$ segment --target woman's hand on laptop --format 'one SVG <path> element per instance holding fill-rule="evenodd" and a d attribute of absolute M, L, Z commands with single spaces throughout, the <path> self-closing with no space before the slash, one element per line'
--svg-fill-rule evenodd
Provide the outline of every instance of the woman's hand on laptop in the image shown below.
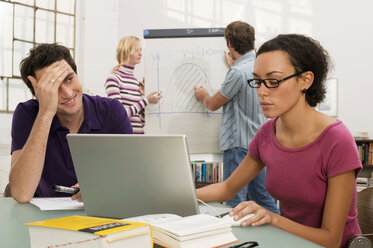
<path fill-rule="evenodd" d="M 80 190 L 79 192 L 73 195 L 72 195 L 71 199 L 74 200 L 78 200 L 76 201 L 82 202 L 82 198 Z M 79 188 L 79 183 L 76 184 L 70 187 L 75 188 Z"/>

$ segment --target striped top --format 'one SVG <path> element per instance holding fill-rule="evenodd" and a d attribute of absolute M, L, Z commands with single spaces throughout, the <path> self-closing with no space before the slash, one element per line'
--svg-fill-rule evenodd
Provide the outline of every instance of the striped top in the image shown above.
<path fill-rule="evenodd" d="M 259 128 L 266 120 L 262 112 L 256 92 L 256 90 L 248 86 L 247 80 L 253 77 L 253 70 L 255 59 L 255 53 L 251 51 L 242 55 L 232 66 L 228 71 L 219 93 L 231 100 L 223 106 L 223 112 L 220 130 L 220 147 L 222 151 L 238 147 L 248 149 L 248 144 L 253 138 Z"/>
<path fill-rule="evenodd" d="M 121 65 L 120 68 L 109 75 L 106 81 L 105 86 L 106 93 L 109 98 L 113 98 L 119 100 L 123 104 L 130 119 L 133 129 L 133 134 L 144 134 L 145 116 L 145 108 L 149 102 L 148 101 L 147 97 L 141 94 L 140 89 L 140 82 L 135 78 L 134 73 L 134 67 L 129 66 L 125 65 Z"/>

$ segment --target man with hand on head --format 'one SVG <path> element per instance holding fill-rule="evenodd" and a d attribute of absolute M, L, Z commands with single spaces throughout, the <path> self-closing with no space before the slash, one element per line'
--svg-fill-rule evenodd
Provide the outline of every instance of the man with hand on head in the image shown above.
<path fill-rule="evenodd" d="M 77 69 L 69 51 L 66 47 L 56 44 L 42 44 L 30 50 L 29 54 L 20 64 L 21 77 L 36 99 L 32 99 L 18 104 L 14 112 L 11 132 L 12 138 L 11 150 L 12 156 L 9 183 L 11 193 L 14 199 L 20 202 L 28 202 L 34 197 L 48 197 L 69 196 L 63 193 L 58 193 L 51 189 L 53 185 L 71 186 L 76 184 L 77 180 L 66 137 L 67 133 L 107 133 L 132 134 L 132 128 L 128 116 L 120 103 L 116 100 L 83 94 L 82 89 L 76 73 Z M 72 198 L 81 198 L 79 193 Z"/>
<path fill-rule="evenodd" d="M 195 92 L 197 100 L 201 101 L 210 111 L 214 111 L 223 106 L 223 113 L 220 131 L 220 149 L 224 151 L 223 158 L 224 181 L 228 178 L 238 166 L 245 157 L 248 150 L 248 145 L 259 128 L 266 120 L 261 110 L 259 102 L 255 90 L 248 87 L 247 80 L 252 77 L 253 68 L 255 59 L 254 46 L 255 36 L 254 28 L 245 22 L 239 21 L 230 23 L 226 28 L 224 35 L 227 43 L 228 51 L 225 55 L 228 63 L 231 66 L 227 73 L 220 90 L 214 96 L 209 96 L 207 90 L 199 87 L 195 87 Z M 263 169 L 259 174 L 232 199 L 227 202 L 229 206 L 234 207 L 240 203 L 247 200 L 247 195 L 251 199 L 272 212 L 279 213 L 278 209 L 273 198 L 268 193 L 265 187 L 265 179 L 266 173 Z"/>

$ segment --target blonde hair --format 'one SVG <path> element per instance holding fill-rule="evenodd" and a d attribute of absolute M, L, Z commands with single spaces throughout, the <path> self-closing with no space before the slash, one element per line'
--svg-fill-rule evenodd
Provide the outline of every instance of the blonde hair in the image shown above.
<path fill-rule="evenodd" d="M 123 37 L 119 42 L 117 48 L 116 54 L 116 58 L 118 62 L 118 65 L 115 66 L 112 71 L 115 71 L 119 69 L 120 65 L 125 64 L 127 64 L 129 61 L 130 55 L 136 51 L 136 45 L 140 40 L 140 39 L 134 36 L 126 36 L 128 37 Z"/>

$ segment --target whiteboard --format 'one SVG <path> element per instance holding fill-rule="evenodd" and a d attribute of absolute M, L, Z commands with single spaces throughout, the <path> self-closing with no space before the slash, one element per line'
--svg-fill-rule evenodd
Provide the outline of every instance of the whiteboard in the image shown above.
<path fill-rule="evenodd" d="M 145 132 L 150 133 L 173 134 L 186 134 L 190 153 L 220 153 L 219 142 L 219 133 L 222 113 L 221 110 L 212 112 L 207 110 L 204 105 L 196 100 L 194 90 L 194 85 L 205 88 L 211 96 L 219 91 L 226 74 L 228 67 L 225 62 L 224 53 L 226 50 L 226 43 L 224 37 L 190 37 L 176 38 L 172 37 L 154 38 L 145 38 L 144 51 L 144 61 L 145 89 L 147 94 L 153 91 L 161 91 L 163 96 L 159 103 L 149 105 L 146 109 L 146 115 Z"/>

